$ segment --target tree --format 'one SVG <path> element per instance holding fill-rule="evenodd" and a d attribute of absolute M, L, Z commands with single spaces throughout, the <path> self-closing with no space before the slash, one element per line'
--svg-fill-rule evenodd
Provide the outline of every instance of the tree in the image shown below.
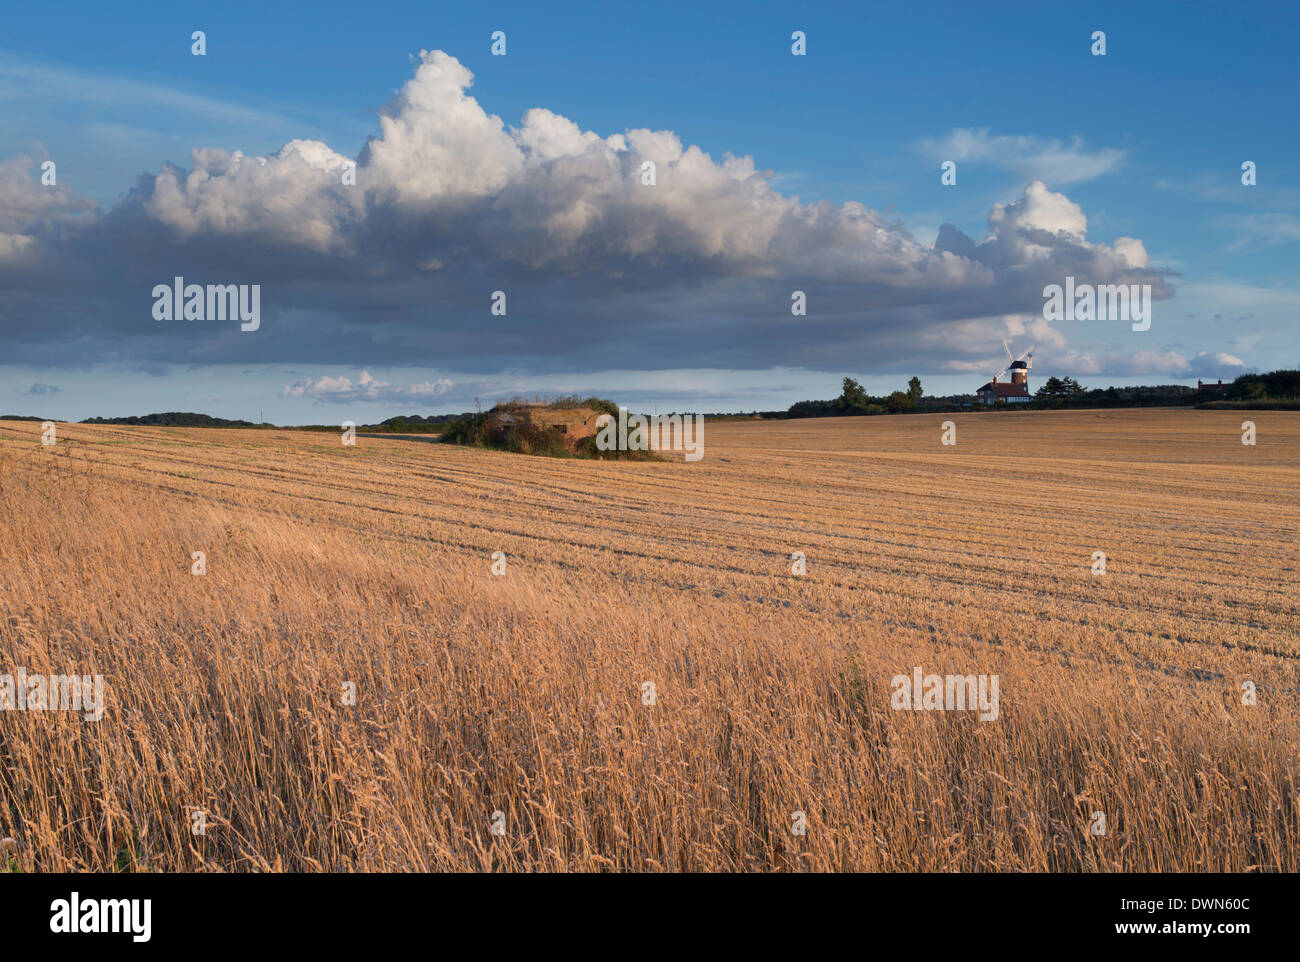
<path fill-rule="evenodd" d="M 843 380 L 843 392 L 839 400 L 841 407 L 847 409 L 864 408 L 870 403 L 870 399 L 860 384 L 855 380 L 846 376 Z"/>
<path fill-rule="evenodd" d="M 908 389 L 907 393 L 911 401 L 911 407 L 918 407 L 922 398 L 922 388 L 920 379 L 914 375 L 908 382 Z"/>
<path fill-rule="evenodd" d="M 909 395 L 901 391 L 896 391 L 891 393 L 887 400 L 887 406 L 890 413 L 898 413 L 909 409 L 914 406 Z"/>
<path fill-rule="evenodd" d="M 1063 381 L 1054 376 L 1048 378 L 1038 390 L 1035 394 L 1036 399 L 1054 399 L 1063 397 L 1065 394 L 1065 385 Z"/>

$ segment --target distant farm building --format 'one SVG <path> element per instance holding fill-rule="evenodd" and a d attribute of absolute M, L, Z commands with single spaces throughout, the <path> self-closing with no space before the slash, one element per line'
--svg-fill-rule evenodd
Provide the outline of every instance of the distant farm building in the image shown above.
<path fill-rule="evenodd" d="M 1208 382 L 1203 383 L 1198 378 L 1198 391 L 1213 391 L 1221 393 L 1227 391 L 1230 385 L 1225 385 L 1220 378 L 1216 385 Z"/>
<path fill-rule="evenodd" d="M 987 383 L 977 390 L 976 394 L 982 404 L 992 404 L 999 400 L 1009 403 L 1023 403 L 1032 400 L 1025 383 L 999 382 L 995 377 L 993 381 Z"/>

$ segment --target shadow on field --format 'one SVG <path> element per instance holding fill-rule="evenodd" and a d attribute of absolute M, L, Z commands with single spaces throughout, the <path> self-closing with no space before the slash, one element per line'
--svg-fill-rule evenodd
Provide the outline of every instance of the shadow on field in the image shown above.
<path fill-rule="evenodd" d="M 360 437 L 427 442 L 440 443 L 441 435 L 423 435 L 388 433 L 359 433 L 355 436 Z"/>

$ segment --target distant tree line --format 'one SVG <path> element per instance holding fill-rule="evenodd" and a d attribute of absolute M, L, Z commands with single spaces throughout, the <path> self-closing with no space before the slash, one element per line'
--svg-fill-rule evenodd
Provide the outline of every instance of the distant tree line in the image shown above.
<path fill-rule="evenodd" d="M 254 422 L 243 420 L 233 420 L 190 412 L 165 412 L 139 416 L 119 417 L 113 418 L 93 417 L 85 419 L 79 423 L 90 424 L 192 427 L 259 427 Z"/>
<path fill-rule="evenodd" d="M 1088 389 L 1071 377 L 1048 377 L 1036 391 L 1029 403 L 982 405 L 974 395 L 956 395 L 940 398 L 923 396 L 920 378 L 913 376 L 907 383 L 907 388 L 880 397 L 869 395 L 860 383 L 851 377 L 843 378 L 841 395 L 833 399 L 798 401 L 784 411 L 752 412 L 752 417 L 774 419 L 869 415 L 929 411 L 985 410 L 1012 407 L 1016 409 L 1175 406 L 1300 409 L 1300 370 L 1287 369 L 1264 373 L 1245 373 L 1226 385 L 1207 385 L 1201 389 L 1184 385 L 1135 386 Z M 93 416 L 80 422 L 90 424 L 271 429 L 278 426 L 223 418 L 190 412 L 166 412 L 141 416 L 106 418 Z M 455 422 L 471 422 L 483 412 L 424 416 L 416 414 L 393 417 L 373 425 L 357 425 L 359 431 L 406 433 L 441 433 Z M 554 407 L 585 406 L 615 414 L 618 406 L 606 399 L 571 397 L 556 398 L 548 403 Z M 338 431 L 337 424 L 296 426 L 298 430 Z M 2 415 L 0 420 L 47 420 L 33 415 Z M 705 416 L 732 418 L 731 414 Z"/>
<path fill-rule="evenodd" d="M 1156 406 L 1175 406 L 1300 408 L 1300 370 L 1281 370 L 1263 374 L 1243 374 L 1224 387 L 1206 385 L 1203 389 L 1182 385 L 1129 386 L 1087 389 L 1072 377 L 1050 377 L 1034 392 L 1032 401 L 1010 405 L 1000 400 L 991 405 L 984 405 L 973 395 L 961 395 L 942 398 L 923 398 L 919 377 L 909 379 L 907 391 L 895 391 L 884 397 L 870 397 L 859 382 L 850 377 L 844 377 L 841 396 L 830 400 L 797 402 L 784 412 L 763 412 L 764 418 L 800 418 L 905 413 L 922 409 L 930 411 L 1001 408 L 1038 409 Z"/>
<path fill-rule="evenodd" d="M 1281 370 L 1262 374 L 1243 374 L 1227 385 L 1206 385 L 1200 389 L 1183 385 L 1111 387 L 1103 389 L 1086 389 L 1070 378 L 1048 378 L 1035 394 L 1031 407 L 1072 407 L 1189 406 L 1222 406 L 1247 407 L 1257 404 L 1266 404 L 1272 407 L 1300 407 L 1300 371 Z"/>
<path fill-rule="evenodd" d="M 908 391 L 895 391 L 887 396 L 875 397 L 869 395 L 859 382 L 850 377 L 844 377 L 842 384 L 842 392 L 839 397 L 828 401 L 803 401 L 795 403 L 784 413 L 772 412 L 763 416 L 787 417 L 792 418 L 899 413 L 916 410 L 920 407 L 922 399 L 922 387 L 920 379 L 914 376 L 908 381 Z"/>

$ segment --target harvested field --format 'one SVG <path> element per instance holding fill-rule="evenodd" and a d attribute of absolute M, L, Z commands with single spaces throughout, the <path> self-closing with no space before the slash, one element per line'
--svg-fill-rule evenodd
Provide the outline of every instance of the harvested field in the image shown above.
<path fill-rule="evenodd" d="M 1285 412 L 1154 411 L 996 413 L 708 423 L 699 463 L 560 460 L 367 436 L 351 448 L 322 433 L 61 425 L 56 446 L 41 446 L 39 422 L 0 422 L 0 672 L 103 674 L 109 691 L 102 721 L 66 712 L 0 711 L 0 834 L 17 839 L 14 866 L 26 870 L 805 870 L 1300 871 L 1300 416 Z M 999 676 L 1000 715 L 891 709 L 891 678 L 924 672 Z M 1242 419 L 1257 422 L 1258 445 L 1241 444 Z M 941 421 L 957 423 L 957 445 L 940 445 Z M 205 553 L 206 575 L 191 574 L 193 552 Z M 792 574 L 792 552 L 805 553 L 806 575 Z M 207 819 L 205 835 L 191 834 L 193 811 Z M 1092 574 L 1095 551 L 1106 553 L 1105 575 Z M 505 552 L 505 574 L 493 575 L 493 552 Z"/>

